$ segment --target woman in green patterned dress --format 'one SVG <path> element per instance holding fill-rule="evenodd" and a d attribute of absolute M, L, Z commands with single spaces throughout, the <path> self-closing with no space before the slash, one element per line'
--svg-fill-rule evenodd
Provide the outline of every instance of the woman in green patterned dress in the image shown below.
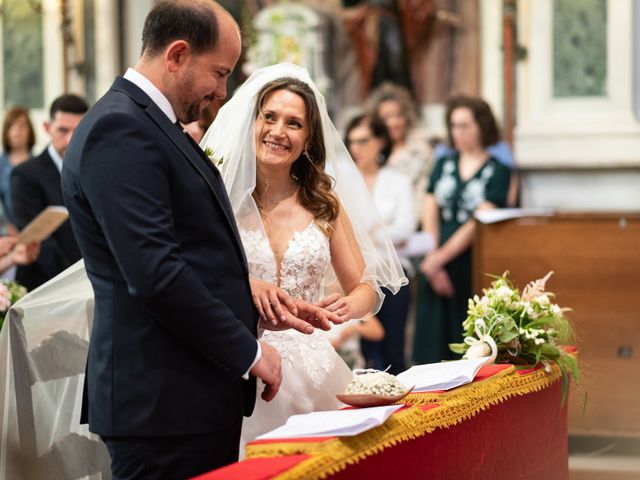
<path fill-rule="evenodd" d="M 476 228 L 474 212 L 479 209 L 504 207 L 510 182 L 511 171 L 488 154 L 487 147 L 499 141 L 499 129 L 489 105 L 481 99 L 465 97 L 455 97 L 447 103 L 446 118 L 449 141 L 455 149 L 454 153 L 442 159 L 435 165 L 430 178 L 422 219 L 422 230 L 431 234 L 436 241 L 436 248 L 423 259 L 420 265 L 413 356 L 415 364 L 431 363 L 458 357 L 447 348 L 449 343 L 462 341 L 462 323 L 466 317 L 467 303 L 472 294 L 472 255 L 471 248 Z"/>

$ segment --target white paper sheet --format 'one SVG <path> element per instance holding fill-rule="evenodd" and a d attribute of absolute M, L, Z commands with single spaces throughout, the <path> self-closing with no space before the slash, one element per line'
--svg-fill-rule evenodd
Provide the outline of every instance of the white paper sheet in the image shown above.
<path fill-rule="evenodd" d="M 489 357 L 477 358 L 413 366 L 407 370 L 397 375 L 397 379 L 406 386 L 410 386 L 415 385 L 413 392 L 421 392 L 443 390 L 448 390 L 471 382 L 480 368 L 491 358 Z"/>
<path fill-rule="evenodd" d="M 405 258 L 410 257 L 421 257 L 432 251 L 435 245 L 433 237 L 430 233 L 420 231 L 412 234 L 407 241 L 405 245 L 397 250 L 398 255 Z"/>
<path fill-rule="evenodd" d="M 503 208 L 499 209 L 482 209 L 474 212 L 474 217 L 480 222 L 484 224 L 491 224 L 516 218 L 520 218 L 530 216 L 551 216 L 554 214 L 554 210 L 550 208 Z"/>
<path fill-rule="evenodd" d="M 333 411 L 313 412 L 305 414 L 291 416 L 284 425 L 257 437 L 257 440 L 280 438 L 322 437 L 339 436 L 352 436 L 383 424 L 392 413 L 405 406 L 401 404 L 377 407 L 361 408 Z"/>

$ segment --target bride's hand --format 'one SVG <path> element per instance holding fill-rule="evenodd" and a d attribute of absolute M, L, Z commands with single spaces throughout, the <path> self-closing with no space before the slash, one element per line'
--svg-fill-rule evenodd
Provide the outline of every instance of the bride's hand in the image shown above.
<path fill-rule="evenodd" d="M 314 325 L 302 319 L 295 316 L 286 310 L 284 317 L 275 324 L 266 320 L 262 316 L 260 319 L 262 328 L 273 331 L 278 331 L 290 329 L 294 329 L 304 334 L 311 334 L 314 330 Z"/>
<path fill-rule="evenodd" d="M 250 276 L 250 282 L 252 297 L 255 305 L 259 313 L 261 320 L 268 322 L 275 326 L 280 322 L 287 322 L 287 313 L 294 318 L 298 316 L 298 310 L 296 304 L 290 296 L 282 289 L 262 280 Z"/>
<path fill-rule="evenodd" d="M 333 323 L 343 323 L 352 318 L 352 310 L 349 304 L 349 299 L 336 292 L 319 301 L 317 305 L 327 311 L 332 313 L 340 319 L 339 321 Z"/>
<path fill-rule="evenodd" d="M 262 326 L 266 329 L 274 331 L 284 330 L 291 328 L 305 334 L 311 334 L 315 328 L 326 330 L 330 330 L 332 322 L 336 324 L 342 323 L 342 319 L 336 315 L 320 307 L 301 300 L 296 300 L 295 303 L 297 307 L 298 315 L 296 316 L 286 310 L 284 319 L 275 324 L 269 322 L 261 318 Z"/>

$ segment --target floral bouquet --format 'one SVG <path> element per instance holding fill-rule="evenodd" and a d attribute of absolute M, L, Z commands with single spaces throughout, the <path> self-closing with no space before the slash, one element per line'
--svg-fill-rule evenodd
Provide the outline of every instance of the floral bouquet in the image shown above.
<path fill-rule="evenodd" d="M 11 306 L 18 300 L 24 296 L 28 291 L 25 287 L 14 281 L 2 280 L 4 281 L 0 281 L 0 329 L 2 328 L 6 314 Z"/>
<path fill-rule="evenodd" d="M 469 300 L 467 318 L 463 323 L 465 339 L 462 343 L 448 345 L 453 352 L 463 354 L 465 358 L 489 356 L 497 363 L 504 363 L 534 365 L 542 364 L 547 372 L 551 372 L 551 363 L 557 364 L 563 375 L 563 399 L 566 394 L 569 371 L 577 383 L 579 376 L 579 370 L 575 356 L 565 351 L 561 345 L 568 345 L 573 339 L 573 328 L 564 314 L 569 309 L 560 307 L 552 301 L 554 294 L 545 291 L 545 284 L 553 272 L 549 272 L 544 278 L 529 283 L 521 294 L 508 279 L 508 271 L 501 276 L 494 279 L 489 289 L 484 289 L 482 299 L 477 296 Z"/>

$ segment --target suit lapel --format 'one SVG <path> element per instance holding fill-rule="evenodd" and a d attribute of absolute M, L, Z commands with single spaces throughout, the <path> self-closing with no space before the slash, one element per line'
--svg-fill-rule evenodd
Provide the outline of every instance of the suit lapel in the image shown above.
<path fill-rule="evenodd" d="M 236 237 L 237 242 L 241 245 L 241 239 L 231 204 L 219 171 L 197 143 L 184 131 L 182 135 L 197 154 L 201 161 L 192 162 L 196 168 L 205 179 L 216 196 L 224 211 L 228 221 Z M 239 251 L 246 265 L 247 262 L 246 255 L 242 247 Z M 212 176 L 211 181 L 206 180 Z M 201 166 L 203 170 L 199 170 Z"/>
<path fill-rule="evenodd" d="M 211 163 L 200 147 L 194 141 L 192 145 L 186 135 L 179 130 L 153 101 L 140 89 L 136 85 L 119 76 L 114 83 L 113 88 L 124 92 L 143 108 L 145 112 L 150 118 L 176 146 L 196 171 L 205 181 L 222 210 L 235 241 L 235 245 L 246 272 L 248 273 L 247 261 L 230 203 L 219 173 L 212 163 L 209 168 L 214 172 L 208 171 L 209 167 L 204 162 Z"/>

